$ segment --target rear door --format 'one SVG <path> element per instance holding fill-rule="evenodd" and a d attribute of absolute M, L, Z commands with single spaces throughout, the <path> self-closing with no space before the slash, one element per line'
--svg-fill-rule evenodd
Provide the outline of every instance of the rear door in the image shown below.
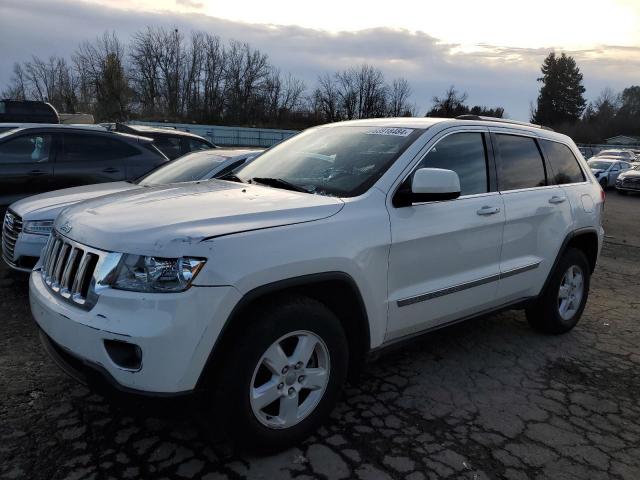
<path fill-rule="evenodd" d="M 47 191 L 52 189 L 53 159 L 55 149 L 53 136 L 48 133 L 35 132 L 31 133 L 22 133 L 4 140 L 0 145 L 0 205 L 7 205 L 18 199 L 31 195 Z"/>
<path fill-rule="evenodd" d="M 57 156 L 54 169 L 56 188 L 63 188 L 82 185 L 124 180 L 126 178 L 125 157 L 129 151 L 133 154 L 139 153 L 136 149 L 114 138 L 109 134 L 97 134 L 89 132 L 76 132 L 63 134 L 63 147 L 61 153 Z"/>
<path fill-rule="evenodd" d="M 505 207 L 505 223 L 500 264 L 500 280 L 498 296 L 502 304 L 537 295 L 555 261 L 556 255 L 573 224 L 570 204 L 564 190 L 548 179 L 547 170 L 538 141 L 534 136 L 522 132 L 493 128 L 492 140 L 497 160 L 498 184 Z"/>

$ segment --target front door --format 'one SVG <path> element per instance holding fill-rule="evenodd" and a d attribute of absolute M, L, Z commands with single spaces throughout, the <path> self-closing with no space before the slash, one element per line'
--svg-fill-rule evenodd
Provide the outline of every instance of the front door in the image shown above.
<path fill-rule="evenodd" d="M 0 205 L 8 205 L 21 198 L 50 190 L 52 178 L 52 158 L 54 154 L 53 139 L 51 135 L 44 133 L 34 133 L 24 134 L 10 138 L 0 144 Z"/>
<path fill-rule="evenodd" d="M 476 313 L 490 307 L 495 303 L 499 274 L 500 247 L 504 222 L 504 208 L 502 198 L 493 186 L 488 163 L 489 144 L 487 132 L 465 130 L 447 134 L 437 141 L 415 168 L 442 168 L 455 171 L 460 178 L 461 196 L 454 200 L 422 203 L 400 208 L 389 207 L 392 241 L 390 251 L 388 281 L 389 291 L 389 317 L 386 341 L 414 333 Z"/>

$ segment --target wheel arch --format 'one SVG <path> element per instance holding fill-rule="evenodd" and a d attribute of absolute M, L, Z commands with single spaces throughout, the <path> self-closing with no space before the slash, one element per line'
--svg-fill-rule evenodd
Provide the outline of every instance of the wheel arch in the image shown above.
<path fill-rule="evenodd" d="M 349 347 L 349 372 L 351 376 L 357 373 L 371 347 L 369 321 L 364 301 L 355 280 L 347 273 L 336 271 L 301 276 L 281 280 L 258 287 L 246 293 L 236 305 L 227 319 L 208 357 L 197 383 L 197 390 L 206 387 L 207 382 L 216 375 L 217 370 L 230 345 L 230 339 L 237 334 L 242 327 L 244 314 L 261 303 L 272 299 L 276 296 L 299 295 L 313 298 L 323 303 L 338 317 L 345 331 Z"/>
<path fill-rule="evenodd" d="M 597 262 L 599 247 L 599 242 L 597 230 L 592 227 L 587 227 L 575 230 L 569 233 L 565 238 L 557 254 L 552 267 L 550 270 L 544 285 L 540 292 L 541 294 L 545 291 L 553 273 L 556 268 L 558 263 L 568 248 L 575 248 L 582 251 L 585 255 L 589 263 L 590 273 L 593 273 Z"/>

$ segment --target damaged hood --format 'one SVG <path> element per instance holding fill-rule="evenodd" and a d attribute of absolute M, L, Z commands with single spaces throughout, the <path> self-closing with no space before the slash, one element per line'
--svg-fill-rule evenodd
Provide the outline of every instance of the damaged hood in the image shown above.
<path fill-rule="evenodd" d="M 103 250 L 127 253 L 175 257 L 189 254 L 192 245 L 212 238 L 235 233 L 319 220 L 333 215 L 340 211 L 344 204 L 341 199 L 262 186 L 217 180 L 184 184 L 178 184 L 140 188 L 82 202 L 64 210 L 56 220 L 55 228 L 73 240 Z"/>
<path fill-rule="evenodd" d="M 138 185 L 122 181 L 72 187 L 40 194 L 28 197 L 18 201 L 9 207 L 24 220 L 53 220 L 60 212 L 64 208 L 84 200 L 95 198 L 101 196 L 133 189 L 140 188 Z"/>

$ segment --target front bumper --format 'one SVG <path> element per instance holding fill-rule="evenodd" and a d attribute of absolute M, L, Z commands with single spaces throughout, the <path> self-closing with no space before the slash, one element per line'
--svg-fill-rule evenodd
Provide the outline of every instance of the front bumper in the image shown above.
<path fill-rule="evenodd" d="M 616 182 L 615 187 L 618 191 L 619 190 L 634 192 L 640 192 L 640 183 L 628 183 L 624 184 L 621 182 Z"/>
<path fill-rule="evenodd" d="M 86 311 L 66 302 L 52 292 L 45 284 L 39 270 L 34 270 L 30 278 L 30 301 L 33 317 L 58 356 L 52 355 L 56 361 L 75 366 L 73 370 L 97 372 L 119 390 L 150 395 L 172 395 L 186 393 L 194 389 L 221 328 L 239 297 L 238 291 L 231 287 L 193 287 L 185 292 L 172 294 L 147 294 L 106 289 L 91 310 Z M 104 341 L 119 341 L 138 346 L 142 355 L 141 366 L 135 370 L 121 367 L 108 350 Z M 69 373 L 82 381 L 82 376 L 64 368 Z"/>
<path fill-rule="evenodd" d="M 47 242 L 48 236 L 31 234 L 21 232 L 18 236 L 14 249 L 13 258 L 8 258 L 3 251 L 3 260 L 13 269 L 24 272 L 30 272 L 40 256 L 43 249 Z"/>

